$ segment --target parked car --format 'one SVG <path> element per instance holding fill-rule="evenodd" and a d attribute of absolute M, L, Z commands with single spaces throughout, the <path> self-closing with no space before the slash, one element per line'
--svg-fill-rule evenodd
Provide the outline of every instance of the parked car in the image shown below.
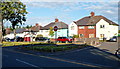
<path fill-rule="evenodd" d="M 15 40 L 18 42 L 23 42 L 24 40 L 24 38 L 20 37 L 19 37 Z"/>
<path fill-rule="evenodd" d="M 14 39 L 6 38 L 4 38 L 3 41 L 10 42 L 14 42 Z"/>
<path fill-rule="evenodd" d="M 59 42 L 65 42 L 68 43 L 66 42 L 72 43 L 73 39 L 69 37 L 58 37 L 57 40 Z"/>
<path fill-rule="evenodd" d="M 35 40 L 36 41 L 48 43 L 50 42 L 50 39 L 45 37 L 36 37 Z"/>
<path fill-rule="evenodd" d="M 111 37 L 109 41 L 117 42 L 117 38 L 119 38 L 117 36 L 113 36 L 112 39 Z"/>

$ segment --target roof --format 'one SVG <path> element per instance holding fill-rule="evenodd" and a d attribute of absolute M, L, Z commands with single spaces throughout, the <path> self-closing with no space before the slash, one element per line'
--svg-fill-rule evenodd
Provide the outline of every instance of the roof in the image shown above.
<path fill-rule="evenodd" d="M 14 31 L 17 33 L 22 33 L 27 29 L 21 28 L 19 28 Z M 13 31 L 10 33 L 15 33 Z"/>
<path fill-rule="evenodd" d="M 66 23 L 62 22 L 52 22 L 47 25 L 43 27 L 45 28 L 42 29 L 46 30 L 44 29 L 49 29 L 51 27 L 57 26 L 59 30 L 60 29 L 67 29 L 68 27 L 68 25 Z"/>
<path fill-rule="evenodd" d="M 43 27 L 41 26 L 33 26 L 31 29 L 32 31 L 37 32 Z"/>
<path fill-rule="evenodd" d="M 119 25 L 112 21 L 103 16 L 99 15 L 101 16 L 88 16 L 81 19 L 75 22 L 77 25 L 95 25 L 102 19 L 103 19 L 111 25 L 115 25 L 119 26 Z"/>
<path fill-rule="evenodd" d="M 44 27 L 37 25 L 39 26 L 34 26 L 27 30 L 24 31 L 26 32 L 30 31 L 30 30 L 34 32 L 38 32 L 39 30 L 43 28 Z"/>

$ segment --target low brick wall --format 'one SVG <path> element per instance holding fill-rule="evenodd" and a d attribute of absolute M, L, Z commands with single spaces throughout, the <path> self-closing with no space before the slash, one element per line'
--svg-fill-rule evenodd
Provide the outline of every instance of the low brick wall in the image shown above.
<path fill-rule="evenodd" d="M 99 39 L 97 38 L 75 38 L 74 41 L 74 43 L 86 44 L 91 45 L 98 45 L 99 43 Z"/>

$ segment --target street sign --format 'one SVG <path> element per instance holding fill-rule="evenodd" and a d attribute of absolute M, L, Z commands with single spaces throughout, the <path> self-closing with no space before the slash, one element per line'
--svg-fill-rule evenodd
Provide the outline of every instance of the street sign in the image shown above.
<path fill-rule="evenodd" d="M 57 31 L 58 29 L 58 27 L 56 26 L 54 26 L 54 31 Z"/>

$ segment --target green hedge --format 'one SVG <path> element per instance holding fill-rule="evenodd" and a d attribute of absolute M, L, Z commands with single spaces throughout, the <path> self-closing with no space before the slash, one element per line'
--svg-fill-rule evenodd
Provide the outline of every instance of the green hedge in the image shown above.
<path fill-rule="evenodd" d="M 44 52 L 55 52 L 69 50 L 78 48 L 82 48 L 88 45 L 84 45 L 78 46 L 76 45 L 72 46 L 74 45 L 69 46 L 71 45 L 67 46 L 34 46 L 28 47 L 24 47 L 24 49 L 37 51 Z"/>

